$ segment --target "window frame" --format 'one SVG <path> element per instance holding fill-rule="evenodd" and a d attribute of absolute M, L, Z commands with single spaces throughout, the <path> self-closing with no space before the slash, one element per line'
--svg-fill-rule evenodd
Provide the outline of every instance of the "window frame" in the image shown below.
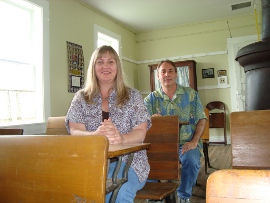
<path fill-rule="evenodd" d="M 42 91 L 42 97 L 40 107 L 43 111 L 43 115 L 41 120 L 39 121 L 20 123 L 21 124 L 16 123 L 10 124 L 6 123 L 0 124 L 0 126 L 4 128 L 13 127 L 19 127 L 24 129 L 24 134 L 41 134 L 45 133 L 46 129 L 46 125 L 48 117 L 50 117 L 51 113 L 50 96 L 50 85 L 49 54 L 49 2 L 46 0 L 27 0 L 28 2 L 37 6 L 42 9 L 42 18 L 41 16 L 42 21 L 40 25 L 42 26 L 42 30 L 41 37 L 42 41 L 41 45 L 42 49 L 41 51 L 42 55 L 41 56 L 41 68 L 40 72 L 42 80 L 42 82 L 35 86 L 39 86 L 39 90 Z M 14 4 L 14 1 L 5 0 L 9 3 Z M 24 3 L 26 2 L 21 2 Z"/>
<path fill-rule="evenodd" d="M 110 37 L 115 39 L 118 40 L 119 44 L 118 46 L 118 50 L 115 51 L 117 51 L 119 55 L 120 61 L 122 61 L 122 57 L 121 42 L 121 36 L 115 33 L 100 26 L 96 24 L 94 24 L 94 49 L 97 49 L 98 47 L 98 34 L 99 32 L 109 36 Z"/>

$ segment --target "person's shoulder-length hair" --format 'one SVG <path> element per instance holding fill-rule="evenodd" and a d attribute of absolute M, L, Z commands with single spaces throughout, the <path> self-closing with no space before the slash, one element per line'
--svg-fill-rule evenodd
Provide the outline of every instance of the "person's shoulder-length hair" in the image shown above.
<path fill-rule="evenodd" d="M 176 73 L 177 71 L 177 70 L 176 66 L 173 61 L 166 59 L 167 60 L 163 60 L 158 64 L 157 69 L 158 71 L 160 67 L 163 63 L 166 63 L 164 62 L 171 64 L 174 68 Z"/>
<path fill-rule="evenodd" d="M 93 98 L 100 94 L 100 85 L 97 78 L 95 70 L 95 66 L 97 59 L 98 59 L 103 55 L 109 53 L 116 62 L 117 69 L 117 73 L 112 86 L 110 90 L 115 89 L 117 97 L 116 100 L 116 104 L 121 106 L 125 104 L 125 103 L 129 101 L 129 95 L 128 86 L 126 85 L 123 71 L 121 63 L 118 55 L 116 51 L 110 46 L 103 45 L 94 51 L 91 57 L 89 65 L 87 72 L 87 78 L 85 83 L 84 92 L 84 96 L 87 103 L 93 103 Z"/>

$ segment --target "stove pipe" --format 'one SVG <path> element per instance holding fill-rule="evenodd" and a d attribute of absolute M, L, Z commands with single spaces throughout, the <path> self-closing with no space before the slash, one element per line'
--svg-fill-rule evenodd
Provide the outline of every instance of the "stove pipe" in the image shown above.
<path fill-rule="evenodd" d="M 246 46 L 239 50 L 235 58 L 244 69 L 246 77 L 246 100 L 245 109 L 246 111 L 253 110 L 261 110 L 270 109 L 270 0 L 261 0 L 262 4 L 262 41 L 250 44 Z"/>

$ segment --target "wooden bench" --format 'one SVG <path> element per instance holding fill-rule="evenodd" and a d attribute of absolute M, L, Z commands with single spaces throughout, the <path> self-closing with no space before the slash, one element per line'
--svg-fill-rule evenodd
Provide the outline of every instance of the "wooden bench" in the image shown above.
<path fill-rule="evenodd" d="M 144 143 L 151 143 L 151 148 L 147 152 L 148 158 L 150 165 L 150 173 L 148 179 L 153 180 L 163 180 L 160 182 L 147 182 L 143 189 L 138 191 L 136 197 L 138 199 L 142 199 L 161 200 L 165 199 L 166 202 L 176 202 L 175 196 L 175 192 L 178 186 L 179 176 L 179 123 L 178 116 L 164 116 L 160 117 L 152 117 L 152 127 L 148 130 Z"/>
<path fill-rule="evenodd" d="M 270 110 L 256 110 L 254 111 L 232 112 L 230 121 L 231 135 L 232 159 L 232 168 L 245 169 L 270 169 Z"/>
<path fill-rule="evenodd" d="M 20 128 L 1 128 L 0 131 L 0 135 L 23 135 L 24 130 Z"/>
<path fill-rule="evenodd" d="M 219 170 L 211 174 L 207 180 L 206 189 L 206 203 L 266 203 L 270 202 L 270 170 L 252 170 L 230 169 Z"/>
<path fill-rule="evenodd" d="M 43 203 L 90 202 L 104 203 L 106 190 L 107 169 L 108 139 L 104 136 L 45 136 L 23 135 L 25 136 L 0 136 L 0 201 L 10 203 L 14 202 Z"/>

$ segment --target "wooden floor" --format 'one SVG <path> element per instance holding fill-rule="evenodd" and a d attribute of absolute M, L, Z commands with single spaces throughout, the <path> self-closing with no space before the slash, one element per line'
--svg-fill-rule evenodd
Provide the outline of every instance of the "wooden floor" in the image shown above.
<path fill-rule="evenodd" d="M 204 158 L 201 159 L 201 169 L 197 180 L 200 185 L 193 188 L 193 195 L 191 199 L 191 203 L 205 203 L 206 187 L 206 182 L 209 175 L 215 171 L 222 169 L 227 169 L 231 168 L 231 145 L 223 146 L 225 145 L 210 145 L 209 147 L 209 151 L 210 163 L 212 167 L 213 168 L 208 168 L 208 174 L 205 174 L 204 162 Z"/>
<path fill-rule="evenodd" d="M 225 145 L 210 145 L 209 147 L 209 151 L 210 163 L 212 167 L 213 168 L 208 168 L 208 174 L 205 174 L 204 161 L 204 157 L 201 158 L 201 168 L 197 181 L 199 185 L 194 187 L 193 190 L 193 195 L 191 199 L 191 203 L 205 203 L 206 187 L 206 182 L 209 175 L 215 171 L 222 169 L 227 169 L 231 168 L 231 145 L 223 146 Z M 147 201 L 137 199 L 133 202 L 138 203 L 147 203 Z"/>

